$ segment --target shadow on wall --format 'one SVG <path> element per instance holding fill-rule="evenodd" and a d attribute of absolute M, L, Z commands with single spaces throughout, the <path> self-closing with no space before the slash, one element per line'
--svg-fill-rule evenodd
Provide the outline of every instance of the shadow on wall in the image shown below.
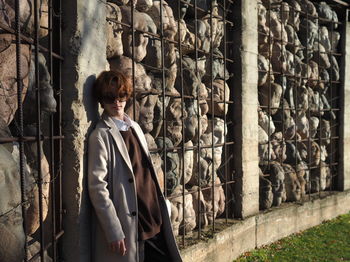
<path fill-rule="evenodd" d="M 84 261 L 90 261 L 91 253 L 91 245 L 92 233 L 91 226 L 92 224 L 91 217 L 92 208 L 87 189 L 87 173 L 88 161 L 87 157 L 85 157 L 84 162 L 84 174 L 82 183 L 81 208 L 81 213 L 80 220 L 83 230 L 80 231 L 80 238 L 83 243 L 81 244 L 80 249 L 80 257 L 85 257 Z M 90 124 L 85 135 L 84 144 L 84 157 L 87 156 L 88 148 L 88 139 L 90 134 L 95 127 L 98 121 L 100 116 L 98 108 L 99 108 L 97 100 L 93 96 L 92 90 L 94 82 L 96 79 L 96 75 L 90 75 L 86 80 L 83 86 L 83 103 L 85 110 L 87 118 L 87 122 Z"/>

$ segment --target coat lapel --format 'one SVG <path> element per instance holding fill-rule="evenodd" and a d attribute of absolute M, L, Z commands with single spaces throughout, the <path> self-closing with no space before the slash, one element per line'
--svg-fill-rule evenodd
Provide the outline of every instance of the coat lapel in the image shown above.
<path fill-rule="evenodd" d="M 143 131 L 138 127 L 139 126 L 134 125 L 132 127 L 135 131 L 139 141 L 142 147 L 142 148 L 146 154 L 149 159 L 150 159 L 150 154 L 148 149 L 147 142 L 144 137 Z"/>
<path fill-rule="evenodd" d="M 104 121 L 109 128 L 108 132 L 109 131 L 112 137 L 115 142 L 118 149 L 125 162 L 129 168 L 132 173 L 133 171 L 133 170 L 128 151 L 123 138 L 115 124 L 112 118 L 110 117 L 105 113 L 103 113 L 102 116 L 103 121 Z"/>

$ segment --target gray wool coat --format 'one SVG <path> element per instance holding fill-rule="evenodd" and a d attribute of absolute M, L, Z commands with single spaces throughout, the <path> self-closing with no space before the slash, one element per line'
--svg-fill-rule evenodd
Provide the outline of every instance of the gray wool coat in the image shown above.
<path fill-rule="evenodd" d="M 138 217 L 137 196 L 133 171 L 128 152 L 122 137 L 112 118 L 105 113 L 104 114 L 89 138 L 88 151 L 88 188 L 91 201 L 94 208 L 93 225 L 93 244 L 92 261 L 99 262 L 138 262 Z M 168 249 L 170 253 L 169 261 L 177 262 L 182 261 L 173 235 L 168 212 L 163 194 L 161 192 L 158 182 L 156 181 L 157 190 L 160 202 L 163 223 L 162 228 Z M 107 243 L 125 238 L 127 251 L 125 256 L 121 256 L 118 252 L 111 252 Z M 132 126 L 139 139 L 141 146 L 150 160 L 150 156 L 145 137 L 140 127 L 136 122 L 132 121 Z"/>

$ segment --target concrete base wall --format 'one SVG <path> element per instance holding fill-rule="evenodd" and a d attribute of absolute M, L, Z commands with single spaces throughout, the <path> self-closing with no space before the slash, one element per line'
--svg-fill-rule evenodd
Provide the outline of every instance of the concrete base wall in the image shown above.
<path fill-rule="evenodd" d="M 350 190 L 337 193 L 321 199 L 314 200 L 301 205 L 290 203 L 266 213 L 262 213 L 248 218 L 235 224 L 219 233 L 212 239 L 204 243 L 199 243 L 181 251 L 184 261 L 187 262 L 213 261 L 218 262 L 230 262 L 241 254 L 245 252 L 280 239 L 289 235 L 320 224 L 324 221 L 337 217 L 339 215 L 344 214 L 350 211 Z"/>

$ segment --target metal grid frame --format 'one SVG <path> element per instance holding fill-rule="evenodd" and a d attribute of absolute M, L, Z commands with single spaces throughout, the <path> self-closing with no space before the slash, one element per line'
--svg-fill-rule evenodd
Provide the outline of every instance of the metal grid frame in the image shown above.
<path fill-rule="evenodd" d="M 295 81 L 292 87 L 294 106 L 290 105 L 286 109 L 283 100 L 286 96 L 288 85 L 282 93 L 279 107 L 271 107 L 272 94 L 271 81 L 267 79 L 268 89 L 268 105 L 264 106 L 260 105 L 261 110 L 266 111 L 268 116 L 272 116 L 271 112 L 273 109 L 278 110 L 282 110 L 281 129 L 283 139 L 280 143 L 282 150 L 286 143 L 293 143 L 296 149 L 303 143 L 307 143 L 307 166 L 304 170 L 296 167 L 300 162 L 296 154 L 294 163 L 288 163 L 293 167 L 295 173 L 302 171 L 309 172 L 309 179 L 305 187 L 305 191 L 307 195 L 301 195 L 301 199 L 296 202 L 304 202 L 310 200 L 314 197 L 321 197 L 328 194 L 320 189 L 321 181 L 321 169 L 325 167 L 329 168 L 330 172 L 330 185 L 325 189 L 330 193 L 338 189 L 337 180 L 338 173 L 339 141 L 340 143 L 339 130 L 340 109 L 341 100 L 342 76 L 340 75 L 339 79 L 333 79 L 332 69 L 334 62 L 331 56 L 336 58 L 340 69 L 338 74 L 342 73 L 341 67 L 343 66 L 340 58 L 343 54 L 344 46 L 342 46 L 342 41 L 344 29 L 341 21 L 345 21 L 345 10 L 344 6 L 348 7 L 347 3 L 336 1 L 326 1 L 331 8 L 336 11 L 340 21 L 335 21 L 312 15 L 308 12 L 297 10 L 291 5 L 289 5 L 290 11 L 289 16 L 298 14 L 301 18 L 313 21 L 318 26 L 317 33 L 317 38 L 320 38 L 320 30 L 321 26 L 325 26 L 329 29 L 331 49 L 323 52 L 320 51 L 320 41 L 318 41 L 317 47 L 302 46 L 306 66 L 311 60 L 308 54 L 317 52 L 317 58 L 314 60 L 320 69 L 327 69 L 320 65 L 321 55 L 328 55 L 330 60 L 331 66 L 328 70 L 329 71 L 329 81 L 320 78 L 320 70 L 317 79 L 309 78 L 309 68 L 307 65 L 307 77 L 298 76 L 294 67 L 294 74 L 289 74 L 282 69 L 282 61 L 280 61 L 280 71 L 271 69 L 272 51 L 269 47 L 268 52 L 269 67 L 267 71 L 259 69 L 259 73 L 283 77 L 289 80 Z M 311 83 L 323 84 L 325 91 L 319 90 L 319 100 L 324 95 L 323 103 L 328 100 L 329 104 L 322 108 L 319 102 L 316 117 L 320 118 L 316 136 L 311 138 L 311 128 L 309 125 L 309 134 L 307 138 L 297 138 L 297 117 L 298 111 L 304 111 L 298 107 L 298 103 L 297 80 L 301 81 L 306 80 L 305 87 L 310 89 Z M 259 37 L 268 37 L 268 46 L 272 46 L 274 40 L 278 42 L 282 45 L 292 45 L 293 52 L 292 52 L 294 63 L 296 55 L 296 37 L 293 37 L 294 42 L 281 43 L 286 40 L 282 40 L 283 29 L 281 20 L 285 14 L 282 6 L 286 1 L 275 3 L 268 2 L 265 6 L 267 13 L 267 19 L 266 24 L 269 28 L 271 24 L 271 16 L 269 13 L 279 7 L 280 13 L 279 13 L 281 25 L 281 38 L 277 38 L 268 33 L 258 30 Z M 293 115 L 295 136 L 289 139 L 285 138 L 284 111 L 290 111 Z M 270 178 L 269 172 L 271 161 L 270 157 L 271 145 L 270 120 L 268 123 L 268 161 L 260 165 L 261 169 L 265 169 L 264 177 Z M 328 155 L 322 165 L 321 153 L 321 144 L 329 138 L 328 151 Z M 315 163 L 312 158 L 312 149 L 313 143 L 319 143 L 319 164 Z M 333 34 L 336 31 L 340 33 L 341 39 L 333 51 L 332 42 Z M 326 118 L 330 125 L 330 136 L 322 134 L 326 127 L 322 127 L 322 119 Z M 310 98 L 308 98 L 309 104 L 305 113 L 308 121 L 316 114 L 310 111 Z M 318 190 L 312 191 L 312 183 L 318 183 Z M 317 177 L 313 179 L 310 172 L 318 172 Z M 292 26 L 295 33 L 297 32 L 295 25 L 288 22 L 287 24 Z M 308 25 L 306 28 L 306 39 L 310 34 Z M 316 1 L 311 1 L 316 6 L 321 4 Z M 281 158 L 278 162 L 282 165 L 284 162 Z M 264 3 L 258 3 L 260 6 Z M 338 27 L 337 31 L 334 27 Z"/>
<path fill-rule="evenodd" d="M 164 193 L 167 199 L 170 200 L 180 197 L 182 198 L 182 207 L 185 211 L 185 199 L 186 195 L 203 192 L 207 190 L 211 190 L 212 197 L 216 188 L 223 185 L 225 193 L 225 202 L 224 223 L 228 225 L 228 219 L 233 217 L 227 212 L 227 207 L 233 204 L 233 193 L 232 185 L 234 182 L 234 170 L 229 174 L 227 168 L 228 162 L 233 156 L 229 157 L 228 147 L 233 146 L 234 142 L 229 140 L 224 135 L 224 142 L 205 145 L 198 143 L 190 147 L 185 145 L 184 138 L 178 146 L 171 147 L 167 147 L 165 142 L 161 148 L 149 148 L 151 154 L 158 153 L 162 154 L 162 167 L 164 175 Z M 162 108 L 163 132 L 159 135 L 164 141 L 167 136 L 166 125 L 170 122 L 166 118 L 166 98 L 175 98 L 181 100 L 181 108 L 182 136 L 185 137 L 185 105 L 186 101 L 197 100 L 197 108 L 199 108 L 199 98 L 185 93 L 183 79 L 183 49 L 188 46 L 181 42 L 180 35 L 173 40 L 164 35 L 163 11 L 164 13 L 163 0 L 160 0 L 160 16 L 159 14 L 160 26 L 156 34 L 139 29 L 135 27 L 134 17 L 136 8 L 130 4 L 131 14 L 131 24 L 124 23 L 115 19 L 107 18 L 107 21 L 118 24 L 124 28 L 131 29 L 132 41 L 132 45 L 131 60 L 135 61 L 135 32 L 141 33 L 153 40 L 160 41 L 161 45 L 161 67 L 159 68 L 149 65 L 142 61 L 137 63 L 141 65 L 149 72 L 156 72 L 161 75 L 162 87 L 163 91 L 159 92 L 155 91 L 141 91 L 138 93 L 134 92 L 133 99 L 133 118 L 136 119 L 136 114 L 135 103 L 137 94 L 148 95 L 157 95 L 162 98 Z M 166 173 L 167 167 L 167 153 L 172 152 L 179 154 L 180 164 L 181 179 L 180 184 L 184 184 L 184 176 L 185 170 L 184 165 L 185 159 L 184 152 L 189 151 L 193 151 L 197 155 L 197 159 L 200 159 L 200 151 L 204 149 L 210 149 L 213 156 L 216 147 L 223 147 L 222 162 L 220 168 L 222 183 L 218 184 L 214 184 L 214 164 L 211 165 L 213 184 L 201 187 L 200 176 L 198 176 L 198 189 L 194 190 L 186 190 L 182 185 L 182 192 L 178 194 L 167 195 L 167 177 Z M 233 60 L 227 54 L 227 49 L 230 44 L 227 40 L 227 33 L 232 30 L 233 24 L 225 15 L 216 17 L 213 13 L 213 1 L 207 11 L 199 7 L 196 0 L 190 3 L 184 0 L 177 0 L 177 9 L 178 17 L 174 17 L 176 21 L 178 33 L 180 30 L 180 19 L 181 8 L 183 4 L 188 5 L 194 13 L 194 21 L 197 21 L 199 12 L 203 17 L 205 13 L 210 16 L 209 20 L 210 28 L 213 29 L 213 18 L 219 19 L 223 22 L 224 30 L 223 42 L 220 48 L 224 56 L 220 56 L 213 53 L 213 30 L 210 30 L 211 41 L 210 42 L 210 51 L 208 52 L 199 48 L 198 41 L 198 32 L 197 23 L 193 24 L 194 29 L 195 39 L 193 56 L 195 63 L 195 75 L 199 76 L 198 61 L 199 57 L 205 56 L 210 62 L 210 67 L 213 68 L 213 58 L 222 59 L 224 64 L 224 69 L 228 63 L 233 63 Z M 177 64 L 177 76 L 180 80 L 180 85 L 179 96 L 165 91 L 165 86 L 166 72 L 170 69 L 165 67 L 165 46 L 173 43 L 178 53 Z M 214 222 L 209 229 L 205 229 L 201 224 L 201 216 L 207 213 L 205 210 L 201 210 L 200 197 L 198 197 L 198 203 L 199 211 L 197 215 L 196 238 L 193 234 L 187 235 L 185 222 L 180 227 L 183 231 L 177 239 L 181 249 L 191 242 L 209 235 L 213 236 L 216 231 L 215 224 L 214 208 L 211 212 L 214 218 Z M 226 93 L 226 89 L 224 87 L 224 98 L 222 101 L 215 99 L 211 91 L 211 97 L 208 97 L 207 102 L 211 104 L 211 112 L 207 112 L 214 117 L 214 105 L 219 102 L 229 106 L 233 103 Z M 217 7 L 225 14 L 229 14 L 232 0 L 224 0 L 219 3 Z M 202 117 L 197 112 L 197 131 L 196 133 L 197 141 L 200 141 L 200 135 L 198 131 L 201 127 L 200 118 Z M 223 118 L 225 128 L 224 132 L 227 132 L 227 125 L 232 124 L 232 120 L 226 114 Z M 132 63 L 132 79 L 133 85 L 135 88 L 135 63 Z M 209 73 L 211 79 L 209 89 L 213 90 L 212 69 Z M 193 165 L 197 165 L 198 173 L 202 172 L 199 161 Z M 185 221 L 186 215 L 184 210 L 181 220 Z M 210 122 L 211 127 L 214 131 L 214 121 Z M 214 141 L 214 132 L 212 132 L 211 141 Z M 212 204 L 214 207 L 214 197 L 212 198 Z M 224 79 L 226 76 L 226 70 L 224 70 Z"/>
<path fill-rule="evenodd" d="M 15 21 L 9 26 L 0 22 L 0 29 L 3 33 L 15 35 L 16 53 L 16 67 L 17 101 L 18 107 L 14 118 L 10 124 L 14 126 L 11 130 L 13 137 L 0 137 L 0 144 L 14 143 L 18 143 L 19 149 L 19 165 L 18 170 L 20 174 L 21 205 L 23 221 L 23 229 L 25 237 L 23 252 L 23 261 L 32 261 L 36 260 L 40 257 L 40 261 L 45 261 L 46 251 L 54 261 L 58 261 L 59 257 L 58 250 L 59 241 L 64 232 L 62 222 L 63 209 L 62 208 L 62 141 L 64 138 L 62 134 L 62 109 L 61 66 L 63 59 L 61 55 L 61 0 L 47 0 L 48 11 L 41 10 L 40 2 L 35 0 L 30 3 L 32 5 L 31 16 L 34 16 L 34 32 L 30 34 L 22 31 L 21 24 L 20 10 L 21 0 L 14 0 Z M 35 68 L 34 79 L 35 101 L 36 126 L 35 135 L 28 136 L 24 134 L 23 103 L 23 89 L 21 66 L 21 45 L 27 45 L 33 49 L 29 54 L 34 54 L 34 64 Z M 26 191 L 29 185 L 26 182 L 26 175 L 29 175 L 25 171 L 26 161 L 25 150 L 26 144 L 34 142 L 36 145 L 36 160 L 38 177 L 35 181 L 38 188 L 39 221 L 39 227 L 30 237 L 34 240 L 30 240 L 27 229 L 27 215 L 26 207 L 29 201 Z M 40 78 L 39 51 L 46 55 L 47 63 L 47 69 L 50 76 L 50 84 L 53 88 L 54 98 L 57 104 L 55 113 L 49 115 L 48 122 L 43 123 L 42 118 Z M 49 183 L 49 202 L 47 206 L 49 212 L 45 220 L 43 214 L 44 210 L 43 203 L 44 199 L 43 186 L 45 183 Z M 41 165 L 42 163 L 42 155 L 48 155 L 49 173 L 50 177 L 49 181 L 44 181 Z M 37 241 L 41 244 L 39 252 L 32 254 L 28 259 L 29 244 L 33 241 Z M 47 13 L 48 19 L 48 27 L 40 26 L 40 13 Z M 44 42 L 39 39 L 39 30 L 47 30 L 48 33 Z M 45 150 L 40 144 L 44 144 Z"/>

